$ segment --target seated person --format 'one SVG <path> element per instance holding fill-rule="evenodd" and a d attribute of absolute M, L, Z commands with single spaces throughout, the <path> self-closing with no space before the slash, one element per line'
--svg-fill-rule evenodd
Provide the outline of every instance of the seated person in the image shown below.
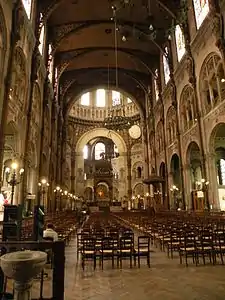
<path fill-rule="evenodd" d="M 47 227 L 45 231 L 44 229 L 43 236 L 44 240 L 46 238 L 51 238 L 54 242 L 57 241 L 58 241 L 58 235 L 56 231 L 54 229 L 54 225 L 50 223 L 46 225 L 48 226 Z"/>

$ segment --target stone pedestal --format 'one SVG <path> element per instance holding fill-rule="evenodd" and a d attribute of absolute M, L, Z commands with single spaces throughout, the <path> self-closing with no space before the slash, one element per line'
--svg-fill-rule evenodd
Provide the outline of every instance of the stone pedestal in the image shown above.
<path fill-rule="evenodd" d="M 15 286 L 15 291 L 14 300 L 31 300 L 31 295 L 32 281 L 34 277 L 40 273 L 47 260 L 47 255 L 45 252 L 37 251 L 17 251 L 19 252 L 14 252 L 6 254 L 0 257 L 1 267 L 5 275 L 9 278 L 13 279 L 15 281 L 14 288 Z"/>

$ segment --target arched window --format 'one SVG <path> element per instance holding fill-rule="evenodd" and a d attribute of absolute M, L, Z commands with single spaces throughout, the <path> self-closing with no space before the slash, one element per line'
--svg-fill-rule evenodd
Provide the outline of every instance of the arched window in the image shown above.
<path fill-rule="evenodd" d="M 170 79 L 170 70 L 168 60 L 166 56 L 167 53 L 168 55 L 168 49 L 169 48 L 165 47 L 165 54 L 163 56 L 163 62 L 164 76 L 165 84 L 167 84 Z"/>
<path fill-rule="evenodd" d="M 194 102 L 195 104 L 195 98 L 194 91 L 190 86 L 186 86 L 183 91 L 181 95 L 181 102 L 180 100 L 181 105 L 180 106 L 181 110 L 180 112 L 182 124 L 182 128 L 184 132 L 189 129 L 195 124 L 196 120 L 196 114 L 195 107 Z"/>
<path fill-rule="evenodd" d="M 31 18 L 31 14 L 32 4 L 32 0 L 22 0 L 24 7 L 24 8 L 29 19 Z"/>
<path fill-rule="evenodd" d="M 56 66 L 55 70 L 55 74 L 54 78 L 55 80 L 54 85 L 57 91 L 58 81 L 58 69 Z"/>
<path fill-rule="evenodd" d="M 98 89 L 96 92 L 96 106 L 99 107 L 105 107 L 105 102 L 106 94 L 105 89 Z"/>
<path fill-rule="evenodd" d="M 141 178 L 142 176 L 142 169 L 139 165 L 139 167 L 137 167 L 137 178 Z"/>
<path fill-rule="evenodd" d="M 167 123 L 168 139 L 168 143 L 169 145 L 175 141 L 176 137 L 176 113 L 173 107 L 172 106 L 168 109 L 167 116 Z"/>
<path fill-rule="evenodd" d="M 84 94 L 81 96 L 81 105 L 88 106 L 90 105 L 90 93 L 88 92 Z"/>
<path fill-rule="evenodd" d="M 46 26 L 42 25 L 40 33 L 39 42 L 40 43 L 39 46 L 39 51 L 41 55 L 43 55 L 44 49 L 45 32 L 45 27 Z M 42 16 L 41 17 L 42 19 Z"/>
<path fill-rule="evenodd" d="M 84 159 L 88 159 L 88 147 L 86 144 L 83 149 L 83 157 Z"/>
<path fill-rule="evenodd" d="M 225 185 L 225 159 L 219 159 L 217 163 L 217 169 L 218 175 L 217 173 L 218 183 L 220 185 Z"/>
<path fill-rule="evenodd" d="M 222 61 L 220 57 L 216 54 L 212 53 L 205 61 L 202 68 L 200 75 L 200 86 L 201 98 L 203 102 L 205 113 L 206 115 L 208 113 L 215 107 L 220 103 L 225 100 L 225 74 Z"/>
<path fill-rule="evenodd" d="M 95 160 L 99 160 L 103 158 L 105 151 L 105 144 L 100 142 L 96 144 L 95 149 Z"/>
<path fill-rule="evenodd" d="M 52 82 L 53 78 L 53 59 L 52 52 L 52 48 L 51 44 L 49 44 L 48 53 L 48 68 L 49 76 L 48 74 L 50 82 Z"/>
<path fill-rule="evenodd" d="M 157 80 L 158 78 L 158 70 L 156 70 L 155 73 L 154 83 L 155 97 L 156 102 L 159 98 L 159 92 Z"/>
<path fill-rule="evenodd" d="M 122 104 L 121 103 L 120 92 L 116 91 L 112 91 L 112 105 L 114 106 Z"/>
<path fill-rule="evenodd" d="M 195 16 L 197 29 L 199 29 L 199 28 L 203 22 L 209 12 L 209 5 L 208 0 L 193 0 L 194 6 Z"/>
<path fill-rule="evenodd" d="M 185 53 L 186 49 L 185 48 L 185 42 L 183 33 L 181 27 L 178 25 L 177 24 L 175 31 L 176 46 L 177 52 L 178 61 L 180 61 Z"/>

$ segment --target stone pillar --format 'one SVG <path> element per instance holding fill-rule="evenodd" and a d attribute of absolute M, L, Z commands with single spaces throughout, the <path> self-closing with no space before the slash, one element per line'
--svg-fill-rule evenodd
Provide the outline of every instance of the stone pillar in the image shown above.
<path fill-rule="evenodd" d="M 143 120 L 142 125 L 143 130 L 142 131 L 142 141 L 144 153 L 144 178 L 148 178 L 149 176 L 149 156 L 148 149 L 147 130 L 147 124 L 146 120 Z"/>
<path fill-rule="evenodd" d="M 2 110 L 0 129 L 0 184 L 2 187 L 2 178 L 3 160 L 4 154 L 5 134 L 5 128 L 7 124 L 7 119 L 9 104 L 9 99 L 12 77 L 13 61 L 13 57 L 14 51 L 20 38 L 20 34 L 21 22 L 23 22 L 20 8 L 21 2 L 20 0 L 16 0 L 14 5 L 12 13 L 12 23 L 11 30 L 10 47 L 7 65 L 7 71 L 5 79 L 5 87 L 3 99 Z"/>
<path fill-rule="evenodd" d="M 184 164 L 184 176 L 186 180 L 185 179 L 186 185 L 185 183 L 186 189 L 185 188 L 186 200 L 186 208 L 188 209 L 192 209 L 192 205 L 191 192 L 192 189 L 191 184 L 191 175 L 190 177 L 191 168 L 190 164 Z"/>
<path fill-rule="evenodd" d="M 57 182 L 59 185 L 62 185 L 61 174 L 61 168 L 62 170 L 61 161 L 61 154 L 62 148 L 61 150 L 62 142 L 62 134 L 63 118 L 61 108 L 60 109 L 58 116 L 58 123 L 57 130 L 58 128 L 57 141 L 57 172 L 56 176 Z"/>
<path fill-rule="evenodd" d="M 220 210 L 220 205 L 218 187 L 217 175 L 216 164 L 216 154 L 214 153 L 209 153 L 207 157 L 207 159 L 209 166 L 209 177 L 207 178 L 210 178 L 209 183 L 209 190 L 208 190 L 210 205 L 212 205 L 212 209 L 219 210 Z"/>
<path fill-rule="evenodd" d="M 32 285 L 32 281 L 34 277 L 40 273 L 43 268 L 45 264 L 47 259 L 47 255 L 45 252 L 37 251 L 17 251 L 19 252 L 14 252 L 3 255 L 0 259 L 1 263 L 1 267 L 6 277 L 14 279 L 14 300 L 31 300 Z"/>
<path fill-rule="evenodd" d="M 62 132 L 61 147 L 61 181 L 63 188 L 65 185 L 65 177 L 64 179 L 65 173 L 66 160 L 67 144 L 67 132 L 68 124 L 67 120 L 64 120 L 62 128 Z"/>
<path fill-rule="evenodd" d="M 43 176 L 42 171 L 43 173 L 43 167 L 46 172 L 46 166 L 43 166 L 43 158 L 43 154 L 42 156 L 44 146 L 45 132 L 45 123 L 46 111 L 49 110 L 48 104 L 49 94 L 50 93 L 49 86 L 49 81 L 48 77 L 45 78 L 44 89 L 43 101 L 42 110 L 42 117 L 41 134 L 40 151 L 39 168 L 39 177 Z M 49 128 L 49 132 L 51 129 L 52 128 Z M 48 146 L 49 148 L 49 145 Z"/>
<path fill-rule="evenodd" d="M 200 104 L 201 102 L 198 96 L 197 87 L 197 79 L 195 69 L 195 62 L 192 53 L 190 43 L 190 37 L 189 26 L 187 22 L 182 25 L 185 39 L 185 44 L 187 55 L 187 60 L 186 65 L 187 63 L 187 69 L 186 67 L 189 77 L 189 82 L 194 90 L 195 102 L 194 104 L 195 106 L 197 123 L 198 127 L 199 134 L 200 146 L 202 169 L 202 174 L 203 178 L 207 179 L 208 177 L 207 166 L 206 167 L 207 162 L 206 160 L 205 149 L 206 145 L 204 143 L 204 126 L 202 116 L 202 110 Z M 209 206 L 208 209 L 210 209 Z"/>
<path fill-rule="evenodd" d="M 75 157 L 75 152 L 73 149 L 71 152 L 71 190 L 74 195 L 75 191 L 75 177 L 76 179 L 75 174 L 75 161 L 76 163 L 75 159 L 76 155 Z M 74 147 L 73 148 L 74 150 Z"/>
<path fill-rule="evenodd" d="M 181 138 L 180 132 L 179 115 L 179 110 L 177 100 L 176 88 L 174 79 L 172 74 L 171 79 L 171 84 L 172 88 L 171 93 L 171 98 L 174 100 L 173 105 L 175 109 L 176 113 L 176 125 L 177 135 L 178 147 L 180 163 L 180 171 L 181 181 L 182 197 L 182 201 L 183 209 L 186 210 L 186 197 L 185 188 L 186 190 L 185 184 L 184 173 L 184 169 L 183 164 L 184 166 L 183 157 L 183 152 Z"/>
<path fill-rule="evenodd" d="M 25 148 L 24 155 L 24 177 L 22 190 L 23 190 L 21 202 L 22 206 L 27 196 L 27 185 L 29 173 L 29 149 L 31 130 L 31 123 L 32 111 L 34 96 L 33 94 L 35 81 L 37 80 L 38 66 L 39 68 L 40 60 L 40 55 L 38 49 L 38 43 L 36 43 L 34 51 L 32 57 L 31 71 L 30 78 L 30 90 L 28 102 L 27 120 L 25 138 L 25 145 L 24 150 Z"/>
<path fill-rule="evenodd" d="M 131 154 L 130 149 L 128 149 L 127 154 L 127 179 L 128 187 L 127 191 L 128 197 L 128 201 L 130 201 L 132 196 L 132 181 L 131 166 Z"/>
<path fill-rule="evenodd" d="M 58 184 L 58 183 L 56 179 L 56 161 L 57 143 L 56 145 L 57 137 L 57 121 L 58 109 L 57 102 L 55 101 L 53 101 L 52 105 L 51 124 L 51 138 L 50 147 L 51 151 L 50 155 L 49 172 L 49 181 L 50 185 L 49 192 L 49 199 L 51 202 L 51 207 L 54 211 L 56 209 L 55 200 L 55 195 L 54 190 Z M 53 169 L 52 167 L 53 165 Z M 52 173 L 53 171 L 53 175 Z"/>
<path fill-rule="evenodd" d="M 165 181 L 166 182 L 162 183 L 162 190 L 163 196 L 162 194 L 165 209 L 170 209 L 170 199 L 169 186 L 168 164 L 167 145 L 166 141 L 167 141 L 166 137 L 167 135 L 165 122 L 165 118 L 164 103 L 162 97 L 162 90 L 161 79 L 159 75 L 157 78 L 157 84 L 159 91 L 158 97 L 159 97 L 158 101 L 161 103 L 162 107 L 162 115 L 163 133 L 164 147 L 164 151 L 165 157 L 164 155 L 165 167 Z M 159 174 L 160 176 L 162 175 L 160 174 Z"/>

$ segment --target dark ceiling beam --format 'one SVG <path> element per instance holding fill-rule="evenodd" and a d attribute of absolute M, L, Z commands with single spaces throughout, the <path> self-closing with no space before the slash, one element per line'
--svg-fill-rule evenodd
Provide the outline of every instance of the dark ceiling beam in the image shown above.
<path fill-rule="evenodd" d="M 116 68 L 110 68 L 109 71 L 107 67 L 93 68 L 89 67 L 91 68 L 80 69 L 68 71 L 64 72 L 60 79 L 60 83 L 64 81 L 66 81 L 72 78 L 74 78 L 75 80 L 76 76 L 78 80 L 77 80 L 79 83 L 79 77 L 82 77 L 87 74 L 96 73 L 94 72 L 99 73 L 103 76 L 108 76 L 108 72 L 113 73 L 113 74 L 116 72 Z M 146 84 L 146 90 L 150 79 L 148 74 L 142 73 L 138 71 L 134 70 L 130 70 L 122 68 L 118 68 L 118 76 L 121 77 L 122 75 L 127 74 L 125 75 L 129 74 L 141 82 L 143 83 L 141 84 Z M 110 75 L 110 79 L 112 76 L 112 75 Z M 98 78 L 95 79 L 98 80 Z M 120 77 L 119 79 L 120 82 Z"/>
<path fill-rule="evenodd" d="M 75 60 L 75 59 L 85 55 L 100 51 L 108 51 L 115 52 L 115 49 L 112 47 L 91 47 L 93 48 L 75 49 L 71 50 L 73 51 L 61 52 L 57 53 L 56 58 L 56 66 L 62 61 L 65 63 L 66 60 L 68 63 L 67 68 L 68 68 L 71 62 Z M 156 67 L 156 62 L 158 62 L 158 57 L 157 55 L 153 56 L 148 53 L 140 51 L 137 52 L 130 49 L 118 48 L 118 52 L 121 52 L 126 54 L 130 57 L 135 61 L 140 64 L 145 68 L 146 68 L 147 72 L 153 75 L 155 67 Z M 66 67 L 64 71 L 65 73 L 66 69 Z"/>
<path fill-rule="evenodd" d="M 54 11 L 65 1 L 63 0 L 39 0 L 41 8 L 41 9 L 43 12 L 45 20 L 49 19 L 49 18 Z M 157 3 L 173 18 L 176 19 L 176 15 L 175 14 L 172 10 L 173 9 L 169 7 L 168 3 L 169 1 L 167 0 L 167 4 L 166 4 L 161 0 L 156 0 Z"/>
<path fill-rule="evenodd" d="M 82 51 L 91 50 L 95 51 L 95 49 L 98 50 L 106 50 L 104 51 L 110 50 L 114 50 L 115 52 L 115 49 L 116 48 L 108 46 L 110 47 L 98 47 L 80 48 L 76 48 L 65 51 L 60 51 L 56 52 L 55 57 L 56 59 L 61 57 L 64 55 L 70 55 L 71 52 L 73 57 L 73 53 L 79 52 L 77 53 L 82 53 Z M 156 54 L 154 55 L 148 52 L 141 49 L 134 49 L 122 47 L 117 47 L 118 51 L 124 52 L 131 55 L 135 56 L 139 58 L 140 56 L 144 56 L 149 59 L 149 55 L 150 56 L 154 58 L 159 56 Z M 123 43 L 126 44 L 126 42 Z"/>
<path fill-rule="evenodd" d="M 114 21 L 110 20 L 89 20 L 85 21 L 79 22 L 74 22 L 50 27 L 49 43 L 50 42 L 51 42 L 55 51 L 57 51 L 57 49 L 60 45 L 64 39 L 80 31 L 81 30 L 104 24 L 114 25 Z M 118 26 L 123 25 L 121 26 L 125 26 L 129 28 L 134 29 L 141 33 L 145 35 L 147 35 L 146 29 L 148 32 L 148 25 L 143 23 L 134 23 L 129 21 L 121 20 L 119 21 L 118 22 Z M 157 28 L 157 30 L 166 30 L 162 28 L 161 28 Z M 152 42 L 151 39 L 147 40 L 151 43 Z M 155 47 L 155 42 L 152 43 Z M 142 27 L 145 26 L 145 28 Z M 114 34 L 113 31 L 112 34 Z"/>
<path fill-rule="evenodd" d="M 160 6 L 174 19 L 176 19 L 176 16 L 173 12 L 171 8 L 169 8 L 169 6 L 164 3 L 160 0 L 155 0 L 158 2 L 159 6 Z M 168 4 L 168 1 L 167 2 Z"/>

